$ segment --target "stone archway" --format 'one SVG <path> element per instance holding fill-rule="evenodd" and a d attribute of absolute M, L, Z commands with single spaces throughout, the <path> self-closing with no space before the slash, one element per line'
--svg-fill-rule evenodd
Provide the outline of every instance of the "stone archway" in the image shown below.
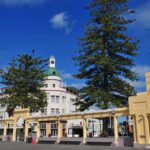
<path fill-rule="evenodd" d="M 19 126 L 23 128 L 21 129 L 24 129 L 24 123 L 27 117 L 29 117 L 29 109 L 15 109 L 13 119 L 14 120 L 13 127 L 13 141 L 16 141 L 16 138 L 18 138 L 18 133 L 17 128 L 18 130 Z M 21 132 L 23 133 L 22 135 L 22 139 L 23 141 L 24 130 Z"/>

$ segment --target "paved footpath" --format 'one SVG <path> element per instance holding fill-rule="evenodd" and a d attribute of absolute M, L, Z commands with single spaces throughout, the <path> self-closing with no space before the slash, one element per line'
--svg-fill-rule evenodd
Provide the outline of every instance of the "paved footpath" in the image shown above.
<path fill-rule="evenodd" d="M 28 144 L 21 142 L 0 142 L 0 150 L 143 150 L 143 147 L 142 149 L 136 148 L 131 148 L 127 147 L 125 148 L 117 147 L 119 148 L 111 147 L 96 146 L 82 145 L 68 145 L 52 144 L 37 144 L 31 145 L 33 144 Z"/>

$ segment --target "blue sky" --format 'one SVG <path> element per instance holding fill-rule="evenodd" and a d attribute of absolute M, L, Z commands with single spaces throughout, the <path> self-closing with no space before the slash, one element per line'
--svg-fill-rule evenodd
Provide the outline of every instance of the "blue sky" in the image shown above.
<path fill-rule="evenodd" d="M 83 27 L 88 19 L 89 18 L 88 11 L 84 9 L 84 8 L 90 0 L 0 0 L 0 68 L 5 68 L 8 64 L 12 57 L 14 57 L 19 54 L 26 53 L 30 53 L 32 49 L 36 49 L 37 56 L 41 56 L 46 58 L 53 54 L 56 58 L 57 67 L 63 74 L 64 80 L 66 84 L 71 85 L 78 87 L 83 86 L 83 81 L 73 79 L 72 74 L 77 73 L 77 67 L 73 62 L 72 58 L 75 54 L 75 50 L 79 47 L 77 38 L 82 36 L 83 32 Z M 149 62 L 150 54 L 150 1 L 148 0 L 137 0 L 132 0 L 129 4 L 130 7 L 136 10 L 136 14 L 132 17 L 136 18 L 137 21 L 133 24 L 129 26 L 129 35 L 136 37 L 140 40 L 139 47 L 139 51 L 140 55 L 135 59 L 137 66 L 132 69 L 138 73 L 140 80 L 137 82 L 131 83 L 136 87 L 137 91 L 144 91 L 145 89 L 144 72 L 150 71 L 150 60 Z"/>

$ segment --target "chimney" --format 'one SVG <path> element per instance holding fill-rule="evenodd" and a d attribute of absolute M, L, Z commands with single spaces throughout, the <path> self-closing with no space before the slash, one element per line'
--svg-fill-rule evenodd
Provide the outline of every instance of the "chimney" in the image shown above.
<path fill-rule="evenodd" d="M 146 72 L 148 73 L 145 73 L 146 81 L 146 88 L 147 92 L 150 92 L 150 72 Z"/>

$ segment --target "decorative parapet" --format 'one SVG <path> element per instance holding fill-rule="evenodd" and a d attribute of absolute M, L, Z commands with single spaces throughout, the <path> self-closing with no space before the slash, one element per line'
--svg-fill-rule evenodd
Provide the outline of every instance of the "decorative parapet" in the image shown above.
<path fill-rule="evenodd" d="M 146 114 L 150 113 L 150 95 L 144 94 L 139 95 L 130 97 L 129 98 L 129 114 L 131 115 L 142 114 Z"/>

